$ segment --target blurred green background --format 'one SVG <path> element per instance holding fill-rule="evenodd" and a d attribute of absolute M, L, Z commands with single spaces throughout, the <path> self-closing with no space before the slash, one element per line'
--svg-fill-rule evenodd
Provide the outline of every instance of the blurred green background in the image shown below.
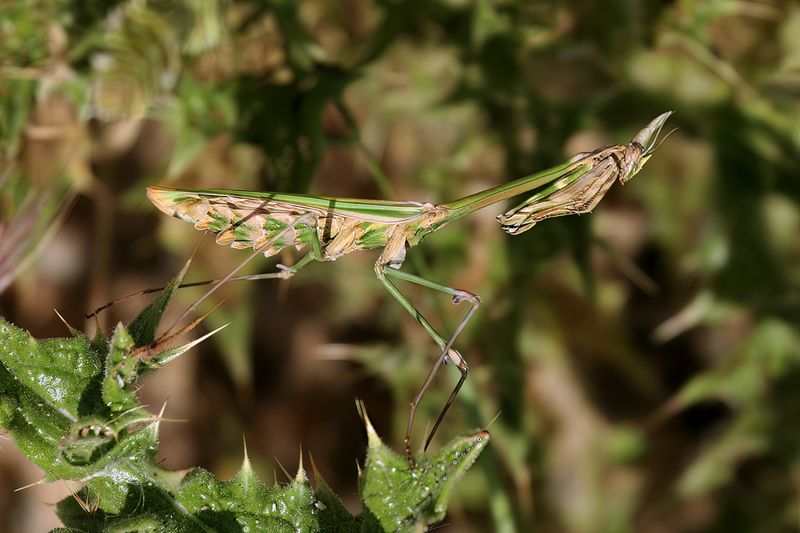
<path fill-rule="evenodd" d="M 800 522 L 800 311 L 800 3 L 775 1 L 586 1 L 394 0 L 136 1 L 14 0 L 0 4 L 0 314 L 37 337 L 68 335 L 54 308 L 68 323 L 91 332 L 132 318 L 147 298 L 127 300 L 90 322 L 83 314 L 116 297 L 165 283 L 188 257 L 200 236 L 191 226 L 158 213 L 143 195 L 147 184 L 305 192 L 338 196 L 448 201 L 559 163 L 574 153 L 627 140 L 657 114 L 674 109 L 669 125 L 679 127 L 631 184 L 613 189 L 592 215 L 549 220 L 517 238 L 504 235 L 494 218 L 503 206 L 488 209 L 436 233 L 411 252 L 406 269 L 483 296 L 483 305 L 456 344 L 471 366 L 470 380 L 438 433 L 437 443 L 491 421 L 492 444 L 460 486 L 445 523 L 448 531 L 568 531 L 572 532 L 795 531 Z M 226 479 L 241 463 L 243 434 L 257 470 L 269 479 L 276 459 L 292 471 L 301 446 L 312 454 L 323 476 L 350 508 L 357 508 L 355 461 L 362 459 L 366 440 L 352 401 L 363 397 L 379 433 L 400 449 L 409 403 L 438 352 L 426 334 L 383 290 L 372 271 L 375 254 L 364 252 L 307 268 L 290 281 L 229 284 L 216 294 L 223 302 L 204 327 L 231 326 L 149 379 L 140 394 L 154 412 L 167 400 L 166 417 L 183 420 L 163 425 L 160 455 L 171 469 L 201 465 Z M 57 525 L 50 505 L 68 492 L 62 484 L 12 493 L 40 476 L 9 442 L 0 450 L 0 530 L 39 531 Z M 203 241 L 188 278 L 222 277 L 247 255 Z M 413 300 L 442 330 L 451 331 L 463 311 L 436 294 L 408 287 Z M 458 376 L 451 366 L 436 381 L 417 415 L 416 447 Z M 275 259 L 248 264 L 249 272 L 273 271 Z M 174 316 L 200 293 L 186 290 Z"/>

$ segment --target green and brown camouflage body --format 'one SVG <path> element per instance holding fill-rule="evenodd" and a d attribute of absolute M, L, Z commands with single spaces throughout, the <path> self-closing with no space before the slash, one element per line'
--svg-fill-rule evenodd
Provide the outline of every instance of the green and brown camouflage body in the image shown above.
<path fill-rule="evenodd" d="M 442 216 L 441 209 L 429 204 L 413 202 L 390 202 L 370 200 L 342 199 L 304 195 L 226 190 L 189 190 L 160 186 L 148 187 L 148 197 L 163 212 L 194 224 L 195 229 L 215 232 L 217 243 L 239 249 L 252 247 L 258 249 L 273 240 L 263 252 L 267 256 L 274 255 L 288 245 L 300 249 L 313 244 L 314 232 L 320 243 L 325 260 L 334 260 L 342 255 L 353 251 L 384 248 L 391 233 L 399 227 L 417 242 L 427 233 L 421 230 L 425 223 Z M 297 221 L 304 216 L 312 221 L 307 223 Z"/>
<path fill-rule="evenodd" d="M 263 248 L 266 256 L 274 255 L 287 246 L 302 248 L 319 242 L 320 260 L 333 260 L 352 251 L 385 248 L 380 263 L 398 268 L 403 261 L 405 249 L 416 245 L 427 235 L 448 223 L 486 206 L 525 193 L 536 192 L 521 204 L 498 217 L 501 227 L 510 234 L 522 233 L 546 218 L 589 212 L 596 206 L 617 179 L 623 184 L 640 170 L 657 146 L 656 139 L 671 111 L 657 117 L 627 144 L 610 146 L 577 156 L 562 164 L 546 170 L 446 204 L 436 205 L 428 203 L 336 198 L 297 194 L 271 193 L 218 189 L 192 190 L 158 186 L 148 188 L 148 196 L 160 210 L 194 224 L 197 229 L 217 233 L 217 243 L 238 248 Z M 299 222 L 302 216 L 310 222 Z"/>
<path fill-rule="evenodd" d="M 419 243 L 425 236 L 451 222 L 489 205 L 523 194 L 533 194 L 516 207 L 497 217 L 503 230 L 513 235 L 527 231 L 540 221 L 549 218 L 592 211 L 617 179 L 623 184 L 638 172 L 658 146 L 658 135 L 671 112 L 658 116 L 625 145 L 614 145 L 576 156 L 562 164 L 535 174 L 441 205 L 424 203 L 330 198 L 307 195 L 223 190 L 183 190 L 160 186 L 148 188 L 148 196 L 160 210 L 194 224 L 197 229 L 215 232 L 218 243 L 236 248 L 254 248 L 270 257 L 288 246 L 311 248 L 311 252 L 290 268 L 284 266 L 279 273 L 265 274 L 266 277 L 287 277 L 312 260 L 330 261 L 352 251 L 374 249 L 383 250 L 375 265 L 376 275 L 390 293 L 428 333 L 442 351 L 411 405 L 405 440 L 407 457 L 412 469 L 414 464 L 410 442 L 412 426 L 417 405 L 441 365 L 449 360 L 461 372 L 461 376 L 426 440 L 426 448 L 469 373 L 467 363 L 452 344 L 480 303 L 480 297 L 467 291 L 446 286 L 400 270 L 407 249 Z M 410 282 L 450 295 L 453 303 L 470 302 L 471 306 L 448 340 L 439 334 L 392 280 Z M 222 282 L 232 277 L 234 270 Z"/>

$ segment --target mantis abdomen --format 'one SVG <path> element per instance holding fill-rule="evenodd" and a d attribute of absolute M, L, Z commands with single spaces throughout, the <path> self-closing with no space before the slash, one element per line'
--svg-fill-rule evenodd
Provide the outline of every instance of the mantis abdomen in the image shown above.
<path fill-rule="evenodd" d="M 381 248 L 387 243 L 387 230 L 391 225 L 379 222 L 359 220 L 288 202 L 210 195 L 202 191 L 180 190 L 160 186 L 148 188 L 148 196 L 161 211 L 191 223 L 199 230 L 206 230 L 216 233 L 216 243 L 239 249 L 251 248 L 258 249 L 269 243 L 262 253 L 268 257 L 276 254 L 289 245 L 299 249 L 313 245 L 316 238 L 320 244 L 324 259 L 333 260 L 346 253 L 359 250 Z M 306 223 L 298 220 L 304 216 L 312 221 Z"/>

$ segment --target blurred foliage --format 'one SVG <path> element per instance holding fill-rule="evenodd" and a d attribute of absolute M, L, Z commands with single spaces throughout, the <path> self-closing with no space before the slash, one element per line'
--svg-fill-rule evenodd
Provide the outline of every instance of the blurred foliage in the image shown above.
<path fill-rule="evenodd" d="M 800 2 L 771 0 L 640 1 L 383 0 L 224 2 L 88 2 L 31 0 L 0 5 L 0 196 L 0 283 L 18 278 L 0 302 L 3 315 L 42 336 L 58 327 L 41 310 L 57 306 L 69 320 L 119 294 L 159 284 L 197 242 L 189 227 L 158 217 L 144 199 L 143 185 L 155 183 L 445 201 L 551 166 L 580 151 L 627 139 L 653 117 L 671 108 L 679 128 L 625 190 L 615 189 L 593 215 L 548 221 L 516 239 L 502 235 L 491 213 L 479 213 L 436 234 L 410 254 L 408 266 L 429 278 L 481 294 L 485 303 L 457 343 L 474 372 L 441 432 L 442 438 L 488 422 L 497 413 L 492 450 L 479 461 L 481 475 L 461 487 L 447 518 L 460 530 L 649 531 L 781 531 L 796 526 L 800 447 L 792 426 L 800 388 L 797 323 L 800 311 Z M 283 456 L 301 439 L 316 452 L 340 495 L 353 486 L 348 420 L 337 399 L 368 395 L 385 408 L 371 408 L 377 426 L 401 435 L 408 405 L 435 354 L 435 348 L 374 281 L 369 253 L 310 268 L 287 284 L 243 284 L 227 287 L 213 324 L 236 320 L 196 367 L 195 385 L 210 396 L 193 409 L 193 439 L 216 443 L 202 460 L 222 468 L 243 426 L 262 428 L 261 447 Z M 210 245 L 200 248 L 193 269 L 197 278 L 224 276 L 242 256 Z M 457 310 L 420 291 L 411 294 L 442 329 L 457 323 Z M 451 388 L 442 378 L 426 398 L 419 415 L 433 417 Z M 295 421 L 282 437 L 259 420 L 270 417 Z M 135 311 L 121 304 L 99 322 L 106 329 L 112 317 Z M 72 215 L 62 216 L 73 196 L 78 198 Z"/>

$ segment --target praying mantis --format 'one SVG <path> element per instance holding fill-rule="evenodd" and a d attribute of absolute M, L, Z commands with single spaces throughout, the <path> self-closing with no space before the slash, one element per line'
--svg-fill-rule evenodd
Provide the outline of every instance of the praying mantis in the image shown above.
<path fill-rule="evenodd" d="M 374 268 L 376 276 L 386 289 L 428 333 L 441 351 L 411 404 L 404 441 L 406 455 L 411 468 L 415 465 L 411 444 L 411 432 L 417 407 L 441 366 L 451 362 L 460 372 L 460 377 L 425 440 L 425 451 L 468 376 L 468 364 L 453 344 L 481 303 L 480 297 L 468 291 L 447 286 L 401 270 L 408 249 L 417 245 L 429 234 L 484 207 L 527 193 L 535 193 L 515 207 L 497 217 L 502 229 L 512 235 L 523 233 L 547 218 L 591 212 L 617 179 L 623 185 L 639 172 L 666 136 L 659 141 L 661 129 L 672 112 L 666 112 L 655 118 L 628 143 L 609 146 L 577 155 L 562 164 L 454 201 L 440 204 L 323 197 L 310 195 L 216 189 L 180 189 L 164 186 L 150 186 L 146 193 L 156 207 L 167 214 L 192 223 L 196 229 L 215 232 L 217 243 L 239 249 L 250 248 L 269 257 L 287 247 L 308 248 L 308 253 L 291 267 L 279 266 L 278 272 L 252 276 L 246 279 L 288 278 L 313 261 L 333 261 L 347 253 L 363 250 L 382 250 Z M 397 280 L 411 283 L 449 295 L 455 305 L 466 301 L 470 306 L 448 339 L 440 334 L 396 285 Z"/>

